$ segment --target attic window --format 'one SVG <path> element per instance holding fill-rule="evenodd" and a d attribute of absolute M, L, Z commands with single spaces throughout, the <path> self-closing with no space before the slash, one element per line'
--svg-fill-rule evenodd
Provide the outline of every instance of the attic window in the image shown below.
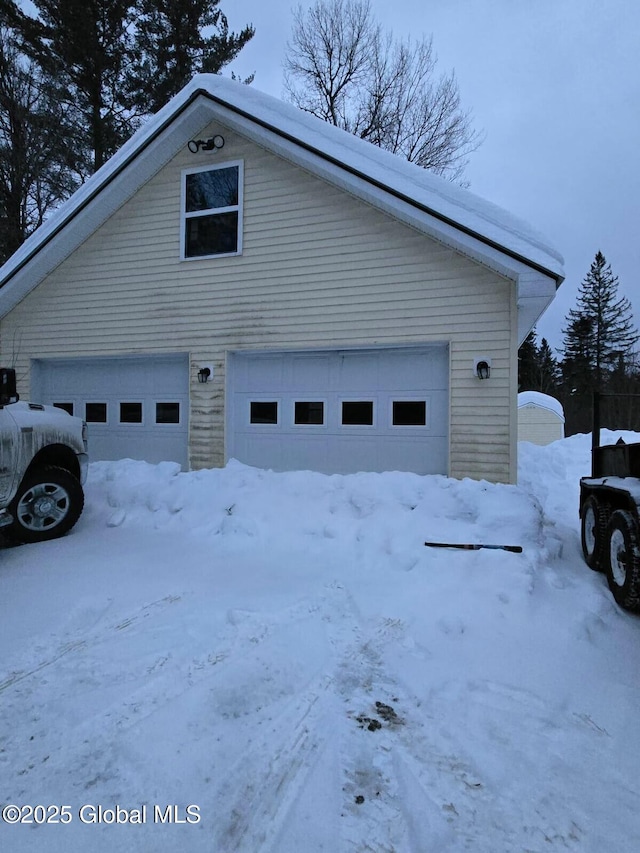
<path fill-rule="evenodd" d="M 242 249 L 242 203 L 243 163 L 237 162 L 190 170 L 183 172 L 183 197 L 182 201 L 183 217 L 182 257 L 186 259 L 240 254 Z"/>

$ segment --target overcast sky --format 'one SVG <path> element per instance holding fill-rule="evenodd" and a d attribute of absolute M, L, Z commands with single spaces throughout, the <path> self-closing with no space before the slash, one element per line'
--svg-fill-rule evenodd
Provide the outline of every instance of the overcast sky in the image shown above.
<path fill-rule="evenodd" d="M 543 232 L 565 257 L 566 280 L 537 328 L 555 348 L 560 347 L 565 316 L 575 304 L 577 290 L 598 250 L 603 252 L 620 281 L 620 291 L 631 299 L 637 323 L 640 317 L 640 0 L 396 0 L 392 3 L 372 0 L 372 6 L 380 22 L 400 37 L 432 34 L 440 71 L 455 70 L 464 107 L 472 110 L 475 128 L 487 134 L 482 147 L 472 155 L 466 174 L 472 191 L 522 217 Z M 278 97 L 282 96 L 282 63 L 291 28 L 293 3 L 288 0 L 238 0 L 234 3 L 220 2 L 234 30 L 252 22 L 257 33 L 232 67 L 241 76 L 256 71 L 254 87 Z M 310 0 L 301 0 L 303 8 L 311 5 Z"/>

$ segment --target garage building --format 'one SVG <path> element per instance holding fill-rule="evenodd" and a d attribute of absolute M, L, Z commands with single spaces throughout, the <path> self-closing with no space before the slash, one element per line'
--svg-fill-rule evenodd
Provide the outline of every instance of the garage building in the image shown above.
<path fill-rule="evenodd" d="M 248 86 L 213 75 L 198 75 L 30 238 L 0 270 L 0 343 L 3 360 L 17 365 L 22 397 L 59 405 L 88 420 L 92 459 L 135 458 L 178 461 L 184 469 L 224 465 L 229 458 L 278 470 L 305 468 L 329 472 L 401 470 L 511 482 L 517 475 L 517 348 L 553 297 L 563 275 L 559 253 L 528 226 L 471 193 Z"/>

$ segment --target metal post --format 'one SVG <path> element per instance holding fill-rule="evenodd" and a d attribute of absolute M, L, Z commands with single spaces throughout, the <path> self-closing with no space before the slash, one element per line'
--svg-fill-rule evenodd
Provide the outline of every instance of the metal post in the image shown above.
<path fill-rule="evenodd" d="M 596 451 L 600 444 L 600 400 L 601 396 L 600 392 L 594 391 L 593 396 L 593 414 L 592 437 L 592 477 L 598 476 L 598 473 L 596 463 Z"/>

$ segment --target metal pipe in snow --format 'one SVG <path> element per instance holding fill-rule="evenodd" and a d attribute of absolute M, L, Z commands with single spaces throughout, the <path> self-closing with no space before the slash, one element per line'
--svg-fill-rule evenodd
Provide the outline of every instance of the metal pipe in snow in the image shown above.
<path fill-rule="evenodd" d="M 467 550 L 476 550 L 485 549 L 502 550 L 514 553 L 522 553 L 523 549 L 521 546 L 515 545 L 504 545 L 482 544 L 460 543 L 425 542 L 424 545 L 429 547 L 452 548 Z"/>

